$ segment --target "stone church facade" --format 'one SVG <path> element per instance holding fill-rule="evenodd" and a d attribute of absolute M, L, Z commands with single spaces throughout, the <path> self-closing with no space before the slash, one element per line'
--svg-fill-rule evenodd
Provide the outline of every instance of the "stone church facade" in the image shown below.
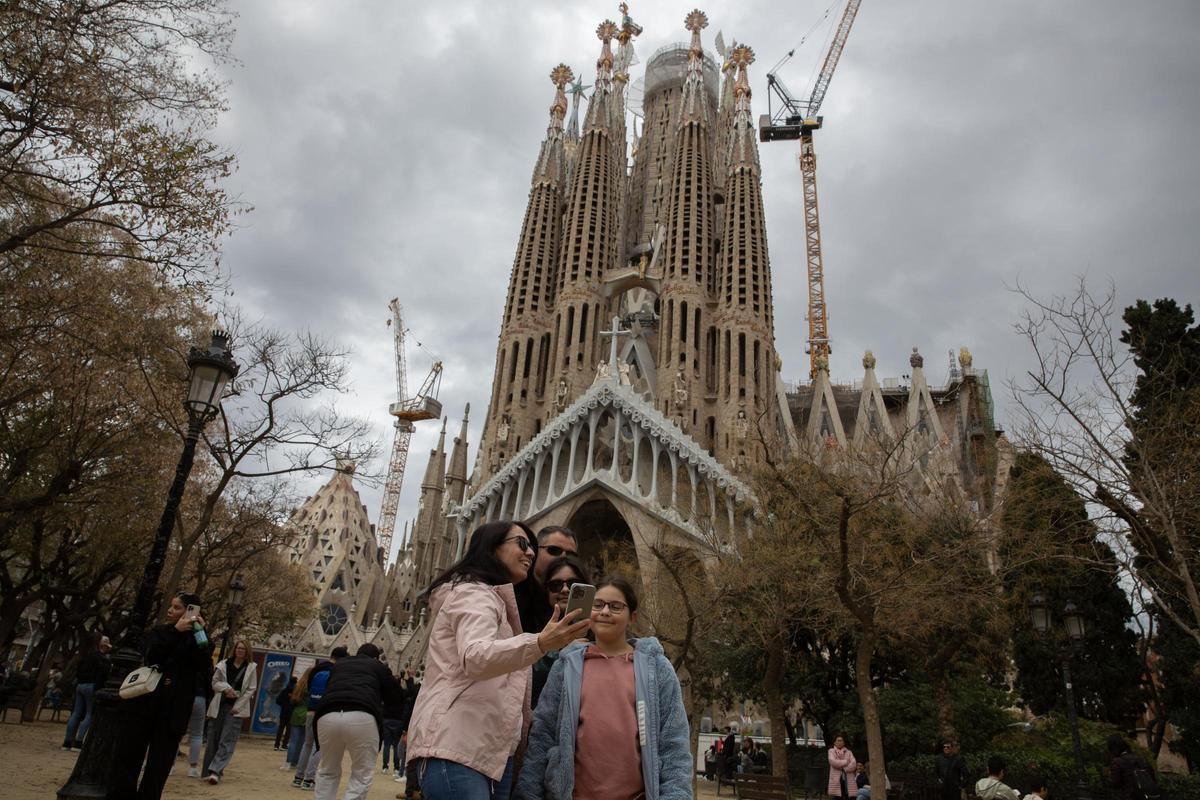
<path fill-rule="evenodd" d="M 677 548 L 703 555 L 732 545 L 747 525 L 737 511 L 750 496 L 747 476 L 770 454 L 854 452 L 885 436 L 901 438 L 921 480 L 952 483 L 987 517 L 994 507 L 1012 451 L 995 428 L 988 380 L 963 348 L 943 385 L 930 386 L 916 347 L 904 378 L 879 380 L 871 353 L 863 356 L 863 378 L 851 385 L 834 385 L 823 362 L 812 381 L 797 386 L 783 382 L 774 337 L 774 312 L 756 127 L 751 112 L 751 48 L 737 44 L 720 60 L 702 46 L 706 15 L 694 10 L 684 21 L 691 43 L 664 46 L 647 60 L 639 120 L 628 126 L 628 88 L 638 26 L 623 7 L 621 23 L 603 22 L 593 91 L 584 115 L 566 97 L 575 77 L 565 65 L 555 67 L 548 128 L 534 162 L 526 212 L 519 234 L 499 333 L 491 394 L 470 475 L 467 470 L 468 422 L 465 414 L 447 459 L 444 430 L 424 473 L 418 514 L 388 575 L 384 604 L 406 633 L 399 661 L 415 668 L 422 658 L 427 625 L 417 597 L 430 580 L 460 554 L 473 527 L 493 519 L 523 519 L 533 527 L 567 524 L 580 536 L 581 554 L 591 559 L 614 540 L 632 544 L 644 582 L 656 570 L 650 548 Z"/>

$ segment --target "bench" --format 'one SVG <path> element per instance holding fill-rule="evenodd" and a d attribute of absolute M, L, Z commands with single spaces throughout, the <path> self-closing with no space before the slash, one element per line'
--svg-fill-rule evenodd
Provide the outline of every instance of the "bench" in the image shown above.
<path fill-rule="evenodd" d="M 59 695 L 56 699 L 48 696 L 43 698 L 37 713 L 37 719 L 40 720 L 42 712 L 48 710 L 51 712 L 50 721 L 55 722 L 60 721 L 61 715 L 72 710 L 74 705 L 74 698 L 63 695 Z"/>
<path fill-rule="evenodd" d="M 23 711 L 31 696 L 32 692 L 27 690 L 13 691 L 5 696 L 2 708 L 0 708 L 0 722 L 7 722 L 8 711 L 12 710 L 17 711 L 17 720 L 18 724 L 23 723 Z"/>
<path fill-rule="evenodd" d="M 786 800 L 790 797 L 787 777 L 761 774 L 743 774 L 735 776 L 734 787 L 736 796 L 744 800 Z"/>

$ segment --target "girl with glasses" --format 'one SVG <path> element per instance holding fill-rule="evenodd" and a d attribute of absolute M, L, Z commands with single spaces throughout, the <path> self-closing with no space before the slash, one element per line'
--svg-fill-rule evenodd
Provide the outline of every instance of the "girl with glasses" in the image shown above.
<path fill-rule="evenodd" d="M 678 679 L 658 640 L 652 637 L 629 639 L 629 627 L 636 618 L 637 598 L 629 581 L 611 575 L 598 583 L 591 619 L 595 643 L 574 643 L 563 649 L 552 669 L 537 710 L 517 788 L 517 796 L 526 800 L 680 800 L 691 797 L 692 765 L 689 728 Z"/>
<path fill-rule="evenodd" d="M 547 606 L 552 609 L 557 608 L 560 614 L 565 613 L 572 585 L 576 583 L 588 583 L 587 572 L 582 563 L 572 555 L 562 555 L 550 561 L 547 566 L 545 587 Z M 532 706 L 536 709 L 541 693 L 560 651 L 551 651 L 534 664 L 532 675 Z"/>
<path fill-rule="evenodd" d="M 540 633 L 523 632 L 518 608 L 519 598 L 537 587 L 529 577 L 538 547 L 533 533 L 524 523 L 505 521 L 485 524 L 474 531 L 464 557 L 433 581 L 422 597 L 428 600 L 431 618 L 423 688 L 417 696 L 408 733 L 407 761 L 415 762 L 423 797 L 429 800 L 481 800 L 510 796 L 513 758 L 524 737 L 532 714 L 527 699 L 531 678 L 530 666 L 546 653 L 563 647 L 590 628 L 590 620 L 565 619 L 557 609 Z"/>

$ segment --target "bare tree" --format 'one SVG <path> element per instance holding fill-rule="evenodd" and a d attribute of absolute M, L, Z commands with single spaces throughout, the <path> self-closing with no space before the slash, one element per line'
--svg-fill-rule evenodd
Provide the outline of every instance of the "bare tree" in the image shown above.
<path fill-rule="evenodd" d="M 199 495 L 178 519 L 178 540 L 173 563 L 164 586 L 163 598 L 174 594 L 200 541 L 209 533 L 223 496 L 237 484 L 334 469 L 342 459 L 365 464 L 377 455 L 379 444 L 371 421 L 346 415 L 337 409 L 331 398 L 348 391 L 348 352 L 311 333 L 289 335 L 265 326 L 247 324 L 235 315 L 230 319 L 236 356 L 242 366 L 230 397 L 225 400 L 220 417 L 204 432 L 204 442 L 214 461 L 195 480 L 193 490 Z M 158 410 L 182 434 L 185 423 L 175 403 L 164 400 Z"/>
<path fill-rule="evenodd" d="M 27 252 L 53 252 L 145 262 L 176 277 L 208 278 L 215 263 L 219 239 L 228 228 L 235 205 L 220 186 L 233 167 L 233 157 L 206 138 L 224 104 L 223 87 L 206 66 L 227 60 L 232 34 L 232 17 L 221 0 L 15 0 L 0 5 L 0 218 L 0 257 Z"/>
<path fill-rule="evenodd" d="M 1036 365 L 1011 386 L 1020 421 L 1018 435 L 1022 444 L 1045 459 L 1091 506 L 1102 538 L 1163 617 L 1200 644 L 1200 560 L 1194 524 L 1200 517 L 1200 395 L 1192 391 L 1161 405 L 1151 417 L 1144 416 L 1134 399 L 1140 373 L 1131 349 L 1121 342 L 1115 291 L 1111 285 L 1103 296 L 1094 295 L 1081 278 L 1072 294 L 1042 300 L 1018 286 L 1029 307 L 1017 328 L 1032 350 Z"/>

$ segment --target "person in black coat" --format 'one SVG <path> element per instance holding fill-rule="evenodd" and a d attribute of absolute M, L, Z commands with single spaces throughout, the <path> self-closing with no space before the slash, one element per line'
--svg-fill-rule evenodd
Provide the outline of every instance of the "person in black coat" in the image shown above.
<path fill-rule="evenodd" d="M 341 776 L 343 755 L 348 752 L 352 758 L 348 792 L 352 787 L 359 796 L 364 796 L 373 782 L 375 762 L 383 732 L 383 709 L 385 704 L 394 705 L 404 703 L 400 686 L 388 668 L 379 659 L 381 651 L 374 644 L 363 644 L 354 657 L 340 659 L 332 668 L 325 694 L 316 710 L 313 728 L 316 746 L 322 754 L 316 775 L 317 796 L 332 797 L 336 795 Z"/>
<path fill-rule="evenodd" d="M 201 617 L 191 619 L 186 612 L 187 605 L 200 605 L 200 598 L 188 593 L 181 593 L 173 598 L 167 612 L 167 623 L 153 628 L 146 634 L 144 664 L 157 666 L 163 675 L 155 692 L 133 699 L 120 701 L 119 712 L 128 716 L 127 736 L 118 746 L 107 800 L 158 800 L 176 758 L 178 744 L 187 727 L 198 685 L 212 680 L 211 642 L 197 643 L 193 628 L 193 623 L 205 624 Z M 137 777 L 144 758 L 146 766 L 139 786 Z"/>
<path fill-rule="evenodd" d="M 297 677 L 292 675 L 287 684 L 274 698 L 280 709 L 274 746 L 274 750 L 286 750 L 289 743 L 291 731 L 289 721 L 294 705 L 292 698 L 292 694 L 297 685 Z"/>
<path fill-rule="evenodd" d="M 1145 759 L 1131 751 L 1129 743 L 1119 734 L 1111 734 L 1106 743 L 1106 754 L 1109 760 L 1108 773 L 1108 782 L 1121 800 L 1139 800 L 1143 795 L 1143 791 L 1139 788 L 1137 772 L 1143 773 L 1143 781 L 1156 786 L 1156 780 L 1152 769 Z"/>

